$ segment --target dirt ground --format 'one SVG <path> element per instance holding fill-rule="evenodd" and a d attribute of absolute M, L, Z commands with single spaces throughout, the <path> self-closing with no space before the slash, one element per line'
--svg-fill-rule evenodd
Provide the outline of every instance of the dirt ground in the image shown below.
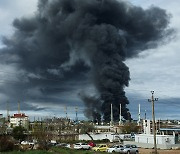
<path fill-rule="evenodd" d="M 180 150 L 158 150 L 158 153 L 161 154 L 180 154 Z M 153 154 L 151 153 L 155 150 L 151 149 L 145 149 L 139 148 L 139 154 Z"/>

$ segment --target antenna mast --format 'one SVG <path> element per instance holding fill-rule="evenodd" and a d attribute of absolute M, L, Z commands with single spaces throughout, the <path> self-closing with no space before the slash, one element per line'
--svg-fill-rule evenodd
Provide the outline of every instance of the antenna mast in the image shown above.
<path fill-rule="evenodd" d="M 75 107 L 76 116 L 75 121 L 78 122 L 78 107 Z"/>
<path fill-rule="evenodd" d="M 18 112 L 20 115 L 20 100 L 18 103 Z"/>

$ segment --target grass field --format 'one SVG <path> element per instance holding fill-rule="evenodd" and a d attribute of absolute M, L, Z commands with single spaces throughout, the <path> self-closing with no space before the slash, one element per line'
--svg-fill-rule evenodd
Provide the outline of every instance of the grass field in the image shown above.
<path fill-rule="evenodd" d="M 21 151 L 5 152 L 0 152 L 0 154 L 100 154 L 104 153 L 105 154 L 105 152 L 95 152 L 90 150 L 84 151 L 86 150 L 76 150 L 64 148 L 53 147 L 52 149 L 51 147 L 51 149 L 47 151 L 43 150 L 35 150 L 25 151 Z M 158 150 L 158 153 L 161 154 L 180 154 L 180 150 Z M 144 149 L 140 148 L 139 150 L 139 154 L 152 154 L 153 150 L 151 149 Z"/>
<path fill-rule="evenodd" d="M 0 152 L 2 154 L 52 154 L 52 152 L 50 152 L 43 150 L 31 150 L 29 151 L 19 151 L 5 152 Z"/>
<path fill-rule="evenodd" d="M 47 151 L 43 150 L 36 150 L 24 151 L 20 151 L 4 152 L 0 152 L 2 154 L 100 154 L 103 152 L 96 152 L 89 150 L 76 150 L 64 148 L 53 147 L 52 149 L 51 147 L 51 149 Z"/>

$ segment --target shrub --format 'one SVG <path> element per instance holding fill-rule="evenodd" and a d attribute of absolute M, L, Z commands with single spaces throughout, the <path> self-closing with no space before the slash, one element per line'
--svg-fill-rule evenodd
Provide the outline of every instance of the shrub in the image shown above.
<path fill-rule="evenodd" d="M 14 146 L 15 148 L 13 141 L 7 136 L 3 136 L 1 137 L 0 138 L 0 152 L 10 151 L 14 150 Z"/>
<path fill-rule="evenodd" d="M 25 134 L 26 129 L 21 126 L 16 126 L 18 127 L 13 128 L 12 137 L 13 135 L 14 139 L 22 141 L 26 139 L 25 138 L 28 136 Z"/>

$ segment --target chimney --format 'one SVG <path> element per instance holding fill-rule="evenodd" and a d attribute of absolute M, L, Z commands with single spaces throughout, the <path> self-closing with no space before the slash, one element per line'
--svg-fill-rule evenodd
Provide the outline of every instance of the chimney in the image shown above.
<path fill-rule="evenodd" d="M 111 103 L 111 117 L 110 126 L 113 126 L 113 108 Z"/>
<path fill-rule="evenodd" d="M 140 114 L 140 105 L 139 103 L 139 107 L 138 120 L 138 126 L 140 126 L 140 119 L 141 121 L 140 117 L 141 119 Z"/>
<path fill-rule="evenodd" d="M 122 123 L 122 119 L 121 116 L 122 112 L 121 109 L 122 111 L 121 107 L 121 103 L 120 105 L 120 109 L 119 118 L 119 125 L 123 124 Z"/>
<path fill-rule="evenodd" d="M 20 115 L 20 102 L 18 102 L 18 112 Z"/>

